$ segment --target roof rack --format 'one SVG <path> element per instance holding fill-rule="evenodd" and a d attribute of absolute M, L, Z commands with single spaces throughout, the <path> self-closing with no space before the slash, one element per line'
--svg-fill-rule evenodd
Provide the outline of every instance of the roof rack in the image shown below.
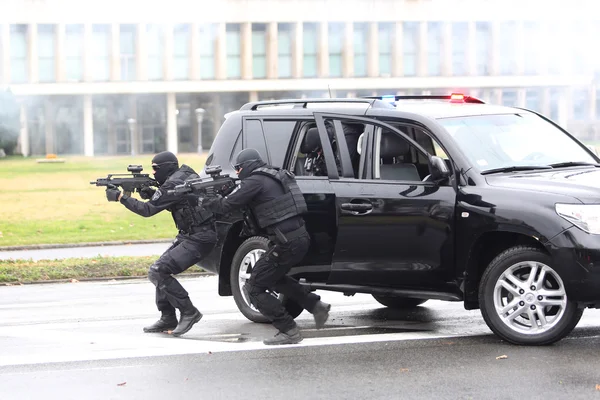
<path fill-rule="evenodd" d="M 277 100 L 261 101 L 246 103 L 239 110 L 250 110 L 255 111 L 259 108 L 268 106 L 289 105 L 294 105 L 294 108 L 307 108 L 307 104 L 324 103 L 328 104 L 335 103 L 362 103 L 376 108 L 383 107 L 390 107 L 375 100 L 379 98 L 368 98 L 315 98 L 299 99 Z"/>
<path fill-rule="evenodd" d="M 475 97 L 454 93 L 450 95 L 401 95 L 391 96 L 393 95 L 385 96 L 362 96 L 363 98 L 372 99 L 382 100 L 384 101 L 389 99 L 391 101 L 393 97 L 395 99 L 392 101 L 406 100 L 449 100 L 450 102 L 469 103 L 485 104 L 485 102 Z"/>

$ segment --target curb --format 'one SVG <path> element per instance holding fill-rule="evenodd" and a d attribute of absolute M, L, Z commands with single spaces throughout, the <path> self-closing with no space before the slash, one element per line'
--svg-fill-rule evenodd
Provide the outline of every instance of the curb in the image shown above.
<path fill-rule="evenodd" d="M 131 277 L 123 276 L 119 276 L 117 277 L 93 278 L 86 278 L 76 279 L 77 282 L 72 282 L 72 279 L 63 279 L 47 280 L 39 281 L 17 282 L 4 282 L 0 283 L 0 286 L 19 286 L 41 284 L 71 283 L 88 282 L 116 281 L 135 280 L 148 280 L 147 276 L 135 276 Z M 210 276 L 215 274 L 208 272 L 196 272 L 194 273 L 189 273 L 181 274 L 177 276 L 178 279 L 185 278 L 189 278 L 206 276 Z"/>
<path fill-rule="evenodd" d="M 0 251 L 34 250 L 46 249 L 63 248 L 85 247 L 104 246 L 129 245 L 142 244 L 165 243 L 172 243 L 174 239 L 155 239 L 153 240 L 139 240 L 123 241 L 101 242 L 74 243 L 58 244 L 42 244 L 32 245 L 10 246 L 0 246 Z"/>

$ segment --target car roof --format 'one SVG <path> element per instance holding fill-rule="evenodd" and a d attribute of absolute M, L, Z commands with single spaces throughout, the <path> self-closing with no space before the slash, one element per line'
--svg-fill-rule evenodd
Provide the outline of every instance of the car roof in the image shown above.
<path fill-rule="evenodd" d="M 486 104 L 460 103 L 452 103 L 441 101 L 418 101 L 404 101 L 396 103 L 396 110 L 418 114 L 427 116 L 434 119 L 481 115 L 504 114 L 513 114 L 517 112 L 523 113 L 526 110 L 510 107 Z"/>

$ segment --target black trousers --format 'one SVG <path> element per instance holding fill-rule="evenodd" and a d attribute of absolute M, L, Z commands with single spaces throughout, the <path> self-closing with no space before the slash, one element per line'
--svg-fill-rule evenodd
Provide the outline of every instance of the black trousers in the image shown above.
<path fill-rule="evenodd" d="M 243 289 L 247 292 L 253 305 L 265 316 L 271 320 L 273 324 L 279 331 L 286 332 L 296 326 L 294 319 L 288 314 L 283 305 L 277 298 L 266 291 L 270 289 L 276 291 L 297 303 L 310 312 L 312 312 L 320 297 L 298 283 L 298 281 L 286 275 L 292 267 L 301 262 L 309 249 L 310 239 L 309 233 L 305 234 L 292 240 L 285 244 L 273 243 L 269 250 L 262 255 L 253 268 L 250 278 Z"/>
<path fill-rule="evenodd" d="M 191 310 L 193 306 L 187 291 L 183 287 L 172 275 L 178 274 L 186 270 L 200 261 L 210 253 L 214 248 L 217 240 L 215 231 L 211 226 L 204 229 L 197 229 L 194 234 L 178 234 L 174 242 L 159 258 L 150 268 L 148 274 L 148 278 L 156 287 L 156 304 L 159 311 L 166 315 L 175 315 L 175 309 L 182 311 Z"/>

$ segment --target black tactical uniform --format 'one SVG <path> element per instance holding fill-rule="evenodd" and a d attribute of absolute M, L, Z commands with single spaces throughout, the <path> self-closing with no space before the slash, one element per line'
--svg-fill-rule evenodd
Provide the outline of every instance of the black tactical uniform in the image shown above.
<path fill-rule="evenodd" d="M 292 174 L 287 171 L 268 166 L 262 161 L 258 152 L 253 149 L 245 149 L 238 154 L 236 167 L 241 183 L 238 189 L 225 198 L 205 200 L 204 205 L 207 210 L 224 215 L 233 209 L 250 206 L 259 226 L 268 236 L 271 241 L 268 251 L 257 261 L 243 290 L 247 292 L 252 303 L 263 315 L 270 319 L 279 332 L 273 339 L 264 340 L 264 344 L 289 344 L 301 342 L 302 337 L 294 320 L 287 312 L 279 300 L 266 291 L 271 289 L 283 294 L 313 314 L 318 329 L 322 327 L 328 318 L 330 305 L 320 301 L 320 297 L 306 289 L 294 279 L 286 275 L 291 267 L 301 262 L 308 250 L 311 238 L 306 230 L 301 214 L 306 211 L 306 204 Z"/>
<path fill-rule="evenodd" d="M 200 261 L 212 251 L 217 241 L 214 225 L 214 216 L 211 212 L 203 210 L 198 204 L 198 197 L 187 194 L 169 194 L 168 191 L 183 183 L 187 179 L 199 178 L 193 169 L 185 164 L 179 167 L 177 157 L 172 152 L 163 152 L 156 155 L 152 161 L 155 178 L 161 186 L 157 189 L 142 190 L 141 197 L 150 200 L 145 202 L 126 196 L 121 197 L 120 202 L 131 211 L 143 217 L 150 217 L 164 210 L 170 211 L 179 233 L 172 244 L 149 269 L 148 278 L 156 287 L 156 305 L 162 316 L 155 324 L 144 328 L 144 332 L 157 332 L 173 330 L 173 336 L 179 336 L 190 330 L 192 326 L 202 318 L 202 314 L 193 305 L 187 292 L 173 276 L 186 270 Z M 120 192 L 115 189 L 107 189 L 107 199 L 117 201 Z M 181 318 L 178 324 L 175 309 L 180 309 Z"/>

